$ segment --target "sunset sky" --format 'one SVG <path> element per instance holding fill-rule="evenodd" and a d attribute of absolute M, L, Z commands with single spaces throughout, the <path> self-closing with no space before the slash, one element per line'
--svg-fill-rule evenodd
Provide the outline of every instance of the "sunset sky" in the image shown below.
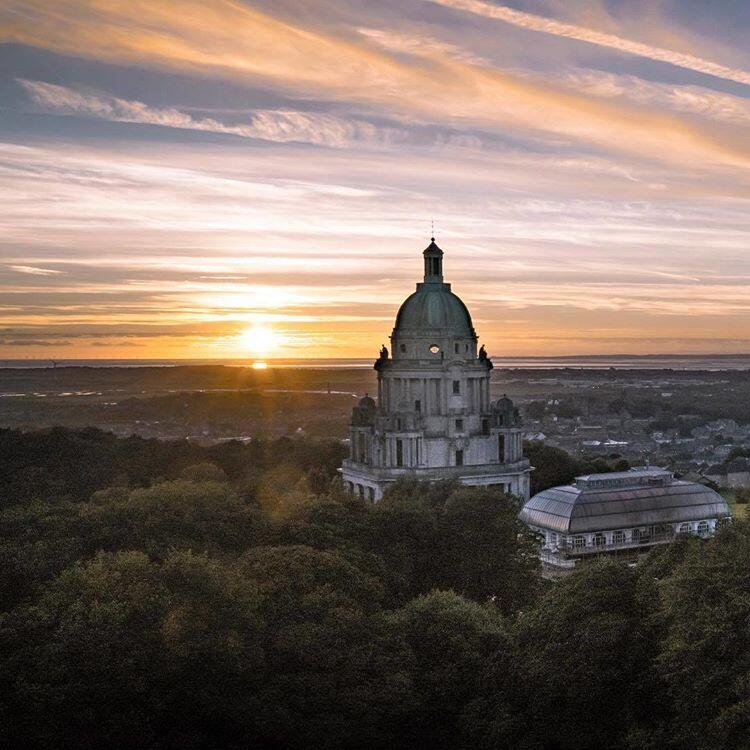
<path fill-rule="evenodd" d="M 492 356 L 606 353 L 750 353 L 750 4 L 745 0 L 534 0 L 507 5 L 481 0 L 210 0 L 0 0 L 0 358 L 324 357 L 374 357 L 391 330 L 397 308 L 421 275 L 421 252 L 429 241 L 431 218 L 445 257 L 446 278 L 470 308 L 478 334 Z"/>

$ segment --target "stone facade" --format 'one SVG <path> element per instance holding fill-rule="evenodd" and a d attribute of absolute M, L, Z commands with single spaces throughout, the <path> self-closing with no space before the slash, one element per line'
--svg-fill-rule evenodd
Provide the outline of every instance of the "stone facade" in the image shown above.
<path fill-rule="evenodd" d="M 389 484 L 402 476 L 432 480 L 454 477 L 465 484 L 495 486 L 522 499 L 528 499 L 530 466 L 522 453 L 522 431 L 519 415 L 512 402 L 504 397 L 493 403 L 490 398 L 490 373 L 493 365 L 483 348 L 477 349 L 477 338 L 468 309 L 443 280 L 442 267 L 443 253 L 433 240 L 424 253 L 425 276 L 415 291 L 401 306 L 390 338 L 391 352 L 384 346 L 375 365 L 378 376 L 377 401 L 366 395 L 353 410 L 350 428 L 350 456 L 343 464 L 341 474 L 347 488 L 371 501 L 378 501 Z"/>

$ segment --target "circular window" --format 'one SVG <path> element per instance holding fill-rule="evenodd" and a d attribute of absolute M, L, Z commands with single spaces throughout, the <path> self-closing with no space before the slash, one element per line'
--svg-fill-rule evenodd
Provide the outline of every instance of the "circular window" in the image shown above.
<path fill-rule="evenodd" d="M 438 345 L 434 344 L 429 347 L 429 351 L 434 354 L 440 352 L 440 348 Z"/>

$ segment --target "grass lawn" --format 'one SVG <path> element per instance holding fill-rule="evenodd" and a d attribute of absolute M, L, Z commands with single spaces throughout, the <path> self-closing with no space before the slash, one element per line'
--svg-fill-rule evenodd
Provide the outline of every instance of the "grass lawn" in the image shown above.
<path fill-rule="evenodd" d="M 723 489 L 719 492 L 725 499 L 730 506 L 733 518 L 747 518 L 748 503 L 738 503 L 736 500 L 736 496 L 734 490 L 730 489 Z"/>

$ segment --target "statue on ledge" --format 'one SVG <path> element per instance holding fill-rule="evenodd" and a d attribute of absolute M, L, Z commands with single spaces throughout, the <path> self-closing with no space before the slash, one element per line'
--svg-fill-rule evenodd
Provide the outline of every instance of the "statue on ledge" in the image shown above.
<path fill-rule="evenodd" d="M 381 348 L 379 353 L 379 357 L 376 361 L 374 365 L 374 369 L 379 370 L 382 366 L 389 358 L 389 353 L 387 348 L 385 345 L 381 345 Z"/>
<path fill-rule="evenodd" d="M 479 361 L 486 363 L 488 369 L 492 369 L 493 365 L 491 360 L 488 356 L 484 344 L 479 348 L 478 357 Z"/>

